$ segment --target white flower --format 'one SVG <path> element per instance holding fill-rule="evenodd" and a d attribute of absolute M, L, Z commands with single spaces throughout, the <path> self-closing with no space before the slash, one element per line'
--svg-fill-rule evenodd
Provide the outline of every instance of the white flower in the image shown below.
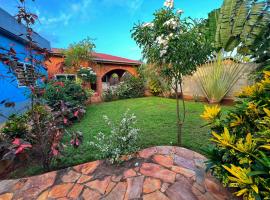
<path fill-rule="evenodd" d="M 147 27 L 151 28 L 155 25 L 152 23 L 145 23 L 141 26 L 143 27 Z"/>
<path fill-rule="evenodd" d="M 185 12 L 183 10 L 179 9 L 179 11 L 178 9 L 176 13 L 179 14 L 183 14 Z"/>
<path fill-rule="evenodd" d="M 173 29 L 176 29 L 178 26 L 178 22 L 173 18 L 167 21 L 162 25 L 167 26 Z"/>
<path fill-rule="evenodd" d="M 160 57 L 163 57 L 167 52 L 168 51 L 164 49 L 160 51 Z"/>
<path fill-rule="evenodd" d="M 165 7 L 172 9 L 174 8 L 174 0 L 166 0 L 164 4 Z"/>

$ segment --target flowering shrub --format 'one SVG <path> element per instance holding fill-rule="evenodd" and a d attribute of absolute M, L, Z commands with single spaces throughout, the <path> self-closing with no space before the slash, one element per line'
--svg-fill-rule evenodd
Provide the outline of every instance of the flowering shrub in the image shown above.
<path fill-rule="evenodd" d="M 145 80 L 139 77 L 128 76 L 121 82 L 120 83 L 117 87 L 113 88 L 109 88 L 105 91 L 103 92 L 102 96 L 104 101 L 106 101 L 106 102 L 118 99 L 122 99 L 135 98 L 142 97 L 144 96 L 145 88 Z"/>
<path fill-rule="evenodd" d="M 118 87 L 117 87 L 115 92 L 117 97 L 120 99 L 124 99 L 133 98 L 143 97 L 144 95 L 145 89 L 144 80 L 140 78 L 134 77 L 131 76 L 131 77 L 126 78 L 123 82 L 122 81 Z"/>
<path fill-rule="evenodd" d="M 265 72 L 263 80 L 251 86 L 246 87 L 239 96 L 240 100 L 236 104 L 235 109 L 229 112 L 223 120 L 221 117 L 221 111 L 217 106 L 213 108 L 206 108 L 205 112 L 202 116 L 211 125 L 212 133 L 211 141 L 215 144 L 214 148 L 210 149 L 208 153 L 210 158 L 208 165 L 214 175 L 218 178 L 227 186 L 236 188 L 238 190 L 235 194 L 238 196 L 242 196 L 246 200 L 269 199 L 270 195 L 270 71 Z"/>
<path fill-rule="evenodd" d="M 84 104 L 88 97 L 86 91 L 78 84 L 74 82 L 70 81 L 60 82 L 62 81 L 51 81 L 46 85 L 46 89 L 43 97 L 44 97 L 47 102 L 48 105 L 52 107 L 60 101 L 68 102 L 73 105 L 84 105 Z"/>
<path fill-rule="evenodd" d="M 78 70 L 77 69 L 77 73 L 78 77 L 82 79 L 83 81 L 92 83 L 96 83 L 96 74 L 93 70 L 93 69 L 89 67 L 90 68 L 82 68 Z"/>
<path fill-rule="evenodd" d="M 107 90 L 103 92 L 102 97 L 102 98 L 105 102 L 109 102 L 114 100 L 117 99 L 115 92 L 113 89 L 108 88 Z"/>
<path fill-rule="evenodd" d="M 118 163 L 123 161 L 123 156 L 127 156 L 129 154 L 138 150 L 137 143 L 139 133 L 139 129 L 135 128 L 136 120 L 136 116 L 133 114 L 131 114 L 127 111 L 123 116 L 119 124 L 120 125 L 115 125 L 109 120 L 107 116 L 103 116 L 105 121 L 111 130 L 109 134 L 105 134 L 101 132 L 94 137 L 94 141 L 91 141 L 89 144 L 99 150 L 102 158 L 108 158 L 111 163 Z"/>
<path fill-rule="evenodd" d="M 72 122 L 78 119 L 81 119 L 84 114 L 85 114 L 85 110 L 84 106 L 85 102 L 88 98 L 88 94 L 91 94 L 85 90 L 78 84 L 74 82 L 70 81 L 61 82 L 57 81 L 53 81 L 47 84 L 45 92 L 43 96 L 46 101 L 46 102 L 52 109 L 52 113 L 54 116 L 54 120 L 56 120 L 56 124 L 58 125 L 65 124 L 63 125 L 68 125 L 72 124 Z"/>

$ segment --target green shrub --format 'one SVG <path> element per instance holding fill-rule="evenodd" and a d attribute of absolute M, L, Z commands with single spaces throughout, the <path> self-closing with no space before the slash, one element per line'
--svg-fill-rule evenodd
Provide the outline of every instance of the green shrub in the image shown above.
<path fill-rule="evenodd" d="M 116 91 L 116 95 L 119 99 L 123 99 L 134 98 L 143 97 L 144 95 L 145 89 L 144 80 L 140 78 L 134 77 L 131 77 L 133 76 L 127 78 L 117 87 Z"/>
<path fill-rule="evenodd" d="M 11 115 L 8 120 L 5 124 L 1 131 L 4 135 L 6 138 L 11 139 L 18 138 L 25 139 L 27 138 L 28 126 L 27 127 L 28 118 L 26 114 L 22 114 L 24 115 Z"/>
<path fill-rule="evenodd" d="M 208 151 L 210 160 L 208 163 L 208 167 L 216 177 L 220 179 L 226 186 L 233 187 L 238 190 L 235 194 L 238 196 L 243 196 L 244 199 L 249 200 L 269 199 L 270 195 L 270 72 L 265 72 L 264 79 L 252 86 L 247 86 L 239 96 L 239 100 L 232 111 L 227 114 L 225 118 L 221 118 L 221 110 L 217 107 L 206 107 L 205 113 L 201 116 L 211 124 L 212 136 L 211 140 L 216 145 Z"/>
<path fill-rule="evenodd" d="M 137 142 L 139 133 L 139 129 L 135 128 L 136 122 L 136 116 L 133 114 L 131 114 L 127 111 L 123 116 L 119 124 L 117 125 L 113 124 L 108 118 L 107 116 L 104 116 L 104 120 L 108 125 L 110 129 L 110 133 L 106 134 L 102 133 L 101 131 L 98 135 L 94 137 L 94 141 L 91 141 L 89 144 L 100 151 L 101 158 L 107 158 L 113 163 L 118 163 L 126 160 L 125 156 L 129 159 L 129 154 L 137 151 L 138 149 Z"/>
<path fill-rule="evenodd" d="M 151 80 L 148 82 L 148 86 L 150 90 L 150 91 L 154 96 L 158 96 L 162 94 L 163 91 L 161 83 L 157 80 Z"/>
<path fill-rule="evenodd" d="M 107 90 L 103 92 L 102 97 L 103 101 L 108 102 L 112 101 L 116 99 L 117 99 L 117 98 L 114 91 L 111 89 L 107 89 Z"/>

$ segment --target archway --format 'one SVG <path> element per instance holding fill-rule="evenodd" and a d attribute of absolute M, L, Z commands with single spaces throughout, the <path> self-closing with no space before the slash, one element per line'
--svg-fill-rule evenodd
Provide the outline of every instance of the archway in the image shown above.
<path fill-rule="evenodd" d="M 102 78 L 102 90 L 108 90 L 110 88 L 116 88 L 124 79 L 125 78 L 129 76 L 132 76 L 132 74 L 126 70 L 120 69 L 114 69 L 104 74 Z"/>

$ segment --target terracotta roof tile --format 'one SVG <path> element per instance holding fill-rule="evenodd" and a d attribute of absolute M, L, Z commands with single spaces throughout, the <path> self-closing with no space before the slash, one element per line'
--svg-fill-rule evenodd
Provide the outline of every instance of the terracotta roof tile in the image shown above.
<path fill-rule="evenodd" d="M 93 56 L 95 61 L 104 62 L 110 62 L 123 63 L 139 65 L 143 64 L 141 62 L 137 60 L 133 60 L 121 57 L 111 55 L 102 53 L 93 52 L 92 54 Z M 64 49 L 54 48 L 52 48 L 52 52 L 56 54 L 61 54 Z"/>

